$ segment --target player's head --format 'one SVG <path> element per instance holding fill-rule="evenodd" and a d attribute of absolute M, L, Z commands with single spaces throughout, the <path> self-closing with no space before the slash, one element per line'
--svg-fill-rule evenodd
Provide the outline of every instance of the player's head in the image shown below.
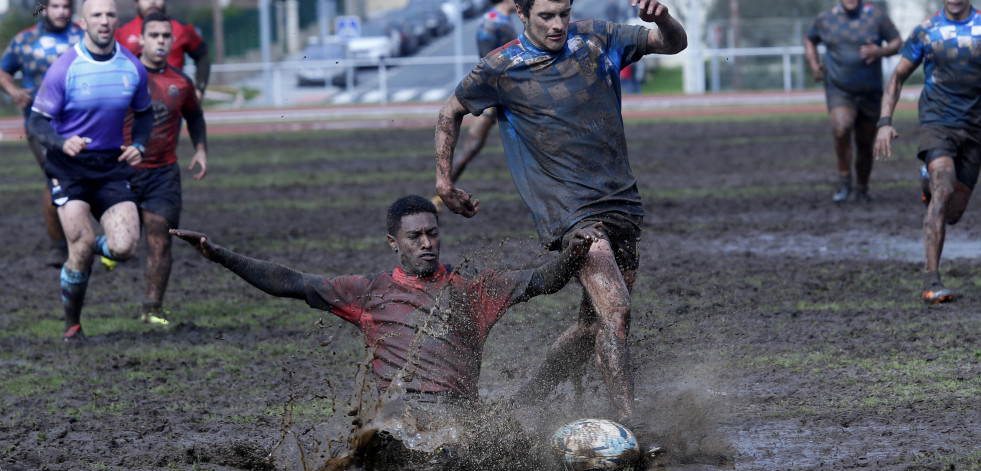
<path fill-rule="evenodd" d="M 143 19 L 141 35 L 138 40 L 142 49 L 141 60 L 147 68 L 160 69 L 166 65 L 167 58 L 171 52 L 173 45 L 173 37 L 172 24 L 169 17 L 160 12 L 152 12 Z"/>
<path fill-rule="evenodd" d="M 861 6 L 862 2 L 861 0 L 840 0 L 842 7 L 847 11 L 853 12 L 857 10 Z"/>
<path fill-rule="evenodd" d="M 412 195 L 400 198 L 390 206 L 387 212 L 388 245 L 398 254 L 398 266 L 406 273 L 413 276 L 428 276 L 434 273 L 439 265 L 440 238 L 437 213 L 436 209 L 432 202 L 420 196 Z"/>
<path fill-rule="evenodd" d="M 166 0 L 135 0 L 138 15 L 145 20 L 145 19 L 150 13 L 155 12 L 166 14 Z"/>
<path fill-rule="evenodd" d="M 524 25 L 525 34 L 534 45 L 542 49 L 553 52 L 561 51 L 565 47 L 573 0 L 515 0 L 518 15 Z"/>
<path fill-rule="evenodd" d="M 45 24 L 45 29 L 56 32 L 60 32 L 70 25 L 73 9 L 73 0 L 38 0 L 35 7 L 34 16 L 41 15 Z"/>
<path fill-rule="evenodd" d="M 86 32 L 84 40 L 86 46 L 91 52 L 104 53 L 111 52 L 114 45 L 114 34 L 119 22 L 115 0 L 85 0 L 82 6 L 82 16 L 81 23 Z"/>
<path fill-rule="evenodd" d="M 496 10 L 504 12 L 508 14 L 514 12 L 516 8 L 515 4 L 515 0 L 491 0 L 492 5 Z"/>
<path fill-rule="evenodd" d="M 957 21 L 965 20 L 970 17 L 972 8 L 970 0 L 943 0 L 944 9 L 947 17 L 952 20 Z"/>

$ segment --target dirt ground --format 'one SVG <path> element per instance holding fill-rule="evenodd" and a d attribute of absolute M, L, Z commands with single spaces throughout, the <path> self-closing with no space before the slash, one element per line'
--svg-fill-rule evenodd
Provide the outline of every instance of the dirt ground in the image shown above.
<path fill-rule="evenodd" d="M 627 124 L 631 159 L 646 206 L 640 275 L 634 289 L 631 341 L 639 405 L 654 426 L 667 452 L 652 469 L 981 469 L 978 396 L 981 391 L 978 237 L 981 233 L 976 206 L 950 231 L 941 275 L 958 296 L 953 304 L 927 308 L 919 302 L 922 259 L 920 193 L 912 147 L 915 125 L 911 118 L 897 120 L 902 137 L 897 158 L 875 164 L 872 205 L 830 203 L 834 175 L 830 127 L 823 116 L 801 116 L 637 122 Z M 111 273 L 94 270 L 82 322 L 93 341 L 83 348 L 63 348 L 57 270 L 42 266 L 45 245 L 39 207 L 41 178 L 25 148 L 4 144 L 1 149 L 8 167 L 0 170 L 0 279 L 4 285 L 0 308 L 0 470 L 153 469 L 276 469 L 267 458 L 288 430 L 310 441 L 327 415 L 349 396 L 363 351 L 353 328 L 294 301 L 274 300 L 202 258 L 185 245 L 175 245 L 173 278 L 165 301 L 174 322 L 167 330 L 155 330 L 133 321 L 141 297 L 143 253 Z M 333 275 L 390 271 L 396 260 L 384 241 L 384 209 L 401 194 L 433 192 L 432 129 L 389 130 L 215 137 L 210 143 L 211 174 L 203 183 L 185 178 L 184 228 L 201 230 L 232 250 L 306 271 Z M 529 211 L 515 194 L 496 134 L 459 184 L 482 200 L 480 214 L 472 219 L 442 214 L 443 262 L 496 268 L 533 266 L 548 257 L 538 245 Z M 521 385 L 557 334 L 573 321 L 580 288 L 573 283 L 560 293 L 515 307 L 495 328 L 487 342 L 480 394 L 500 399 Z M 595 365 L 587 365 L 580 397 L 566 383 L 542 410 L 522 411 L 520 418 L 533 436 L 547 437 L 559 424 L 586 416 L 613 415 Z"/>

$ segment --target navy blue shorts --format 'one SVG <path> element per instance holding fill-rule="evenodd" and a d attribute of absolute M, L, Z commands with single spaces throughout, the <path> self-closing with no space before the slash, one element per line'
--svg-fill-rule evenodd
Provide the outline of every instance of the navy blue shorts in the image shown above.
<path fill-rule="evenodd" d="M 881 106 L 882 92 L 857 94 L 846 91 L 829 84 L 826 87 L 826 100 L 829 112 L 832 108 L 844 106 L 856 110 L 856 121 L 876 121 L 880 118 Z"/>
<path fill-rule="evenodd" d="M 941 157 L 953 157 L 957 179 L 973 190 L 981 172 L 981 138 L 974 133 L 964 129 L 959 129 L 938 125 L 921 125 L 918 134 L 918 158 L 928 165 L 932 161 Z"/>
<path fill-rule="evenodd" d="M 136 202 L 127 179 L 133 170 L 127 163 L 117 161 L 122 151 L 98 152 L 85 151 L 74 157 L 67 156 L 59 150 L 48 150 L 45 170 L 53 204 L 57 206 L 62 206 L 72 200 L 84 201 L 90 205 L 92 214 L 99 220 L 104 212 L 114 205 L 125 201 Z"/>
<path fill-rule="evenodd" d="M 143 169 L 135 169 L 134 174 L 129 180 L 139 208 L 162 217 L 166 220 L 170 228 L 178 228 L 182 206 L 180 166 L 176 163 L 160 167 Z"/>

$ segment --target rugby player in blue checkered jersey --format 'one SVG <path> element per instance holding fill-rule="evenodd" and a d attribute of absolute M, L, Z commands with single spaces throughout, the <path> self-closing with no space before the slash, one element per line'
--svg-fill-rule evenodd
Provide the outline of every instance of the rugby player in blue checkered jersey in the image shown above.
<path fill-rule="evenodd" d="M 596 357 L 619 421 L 636 422 L 632 373 L 627 342 L 631 301 L 630 293 L 639 262 L 638 244 L 644 211 L 634 175 L 629 164 L 622 116 L 619 70 L 650 53 L 675 54 L 688 47 L 686 32 L 661 3 L 651 0 L 633 0 L 639 18 L 657 27 L 617 24 L 597 19 L 570 23 L 572 0 L 516 0 L 517 13 L 524 25 L 523 35 L 483 58 L 445 102 L 439 114 L 435 143 L 438 193 L 449 210 L 470 218 L 478 212 L 480 202 L 464 189 L 457 188 L 450 177 L 452 158 L 463 117 L 496 108 L 505 152 L 515 185 L 532 213 L 542 244 L 550 250 L 561 250 L 577 228 L 599 223 L 605 238 L 592 245 L 586 263 L 577 276 L 584 288 L 578 321 L 566 330 L 552 346 L 536 376 L 518 394 L 520 399 L 541 400 L 576 367 Z"/>
<path fill-rule="evenodd" d="M 37 12 L 43 18 L 39 23 L 17 34 L 12 40 L 0 58 L 0 88 L 10 95 L 16 105 L 23 110 L 26 124 L 34 97 L 45 73 L 58 56 L 81 39 L 84 33 L 82 29 L 71 22 L 72 8 L 72 0 L 42 0 L 37 2 Z M 51 245 L 45 263 L 50 266 L 60 268 L 67 257 L 67 243 L 55 208 L 51 203 L 49 191 L 45 191 L 42 205 L 46 228 Z M 29 146 L 37 161 L 43 170 L 46 158 L 44 149 L 32 135 L 28 134 L 27 138 Z M 18 86 L 13 76 L 18 71 L 22 72 L 21 84 Z"/>
<path fill-rule="evenodd" d="M 140 236 L 139 215 L 127 179 L 132 173 L 131 166 L 140 163 L 153 126 L 153 117 L 146 69 L 135 56 L 116 42 L 112 36 L 119 22 L 114 0 L 86 0 L 83 4 L 82 25 L 85 31 L 84 39 L 57 58 L 46 74 L 34 102 L 28 124 L 29 130 L 47 149 L 46 174 L 50 191 L 68 242 L 68 258 L 61 270 L 61 297 L 66 320 L 65 342 L 86 340 L 79 322 L 94 255 L 100 255 L 117 261 L 133 257 Z M 124 120 L 129 109 L 134 111 L 133 144 L 126 146 L 123 140 Z M 99 220 L 106 234 L 97 237 L 89 220 L 90 214 Z"/>
<path fill-rule="evenodd" d="M 856 183 L 855 200 L 864 203 L 871 202 L 868 185 L 874 161 L 872 153 L 876 132 L 875 124 L 881 107 L 883 79 L 881 58 L 896 55 L 902 43 L 899 33 L 884 11 L 870 4 L 862 4 L 860 0 L 840 0 L 839 4 L 820 14 L 804 38 L 805 54 L 815 80 L 825 82 L 826 99 L 833 131 L 839 181 L 833 197 L 835 203 L 844 203 L 852 193 L 852 139 L 856 145 L 855 159 Z M 817 48 L 819 42 L 827 46 L 826 67 L 819 62 Z"/>
<path fill-rule="evenodd" d="M 918 158 L 924 161 L 929 180 L 924 184 L 924 196 L 927 206 L 923 224 L 925 253 L 923 303 L 932 304 L 952 301 L 954 294 L 942 284 L 938 271 L 947 225 L 957 223 L 963 214 L 978 178 L 981 167 L 981 14 L 972 7 L 969 0 L 943 0 L 943 8 L 915 28 L 901 49 L 901 58 L 884 91 L 875 149 L 875 156 L 887 158 L 891 155 L 891 139 L 898 137 L 891 120 L 904 83 L 918 66 L 924 65 L 925 83 L 919 99 Z"/>

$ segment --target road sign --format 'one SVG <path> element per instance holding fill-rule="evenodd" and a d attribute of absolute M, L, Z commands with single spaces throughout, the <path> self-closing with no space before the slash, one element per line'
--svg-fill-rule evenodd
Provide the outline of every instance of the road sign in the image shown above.
<path fill-rule="evenodd" d="M 335 34 L 341 38 L 344 39 L 356 38 L 361 36 L 361 25 L 360 18 L 357 16 L 345 15 L 347 16 L 339 16 L 335 17 Z"/>

